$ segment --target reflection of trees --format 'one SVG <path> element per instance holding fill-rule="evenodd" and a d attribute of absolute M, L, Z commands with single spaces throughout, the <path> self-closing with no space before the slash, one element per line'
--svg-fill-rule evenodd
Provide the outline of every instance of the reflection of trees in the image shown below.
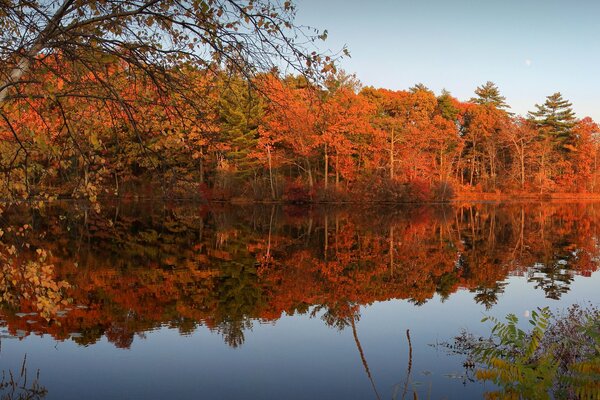
<path fill-rule="evenodd" d="M 360 319 L 359 305 L 353 305 L 346 301 L 341 300 L 333 304 L 322 305 L 318 305 L 312 309 L 311 314 L 314 317 L 321 314 L 320 318 L 323 320 L 326 325 L 341 331 Z"/>
<path fill-rule="evenodd" d="M 15 246 L 7 246 L 0 242 L 0 299 L 5 306 L 35 313 L 48 320 L 63 306 L 68 305 L 69 300 L 65 295 L 65 291 L 69 286 L 67 282 L 54 279 L 54 266 L 47 262 L 47 253 L 39 248 L 34 255 L 28 259 L 20 258 L 19 252 Z"/>
<path fill-rule="evenodd" d="M 37 260 L 36 248 L 47 249 L 45 282 L 63 282 L 48 321 L 38 315 L 36 329 L 65 340 L 71 332 L 78 332 L 77 342 L 90 345 L 103 336 L 120 347 L 129 347 L 136 334 L 165 324 L 189 334 L 201 323 L 223 335 L 227 343 L 235 347 L 244 343 L 244 332 L 251 327 L 254 319 L 275 320 L 283 313 L 319 312 L 326 323 L 341 329 L 351 326 L 346 310 L 349 304 L 357 306 L 394 298 L 423 304 L 437 294 L 444 300 L 461 288 L 472 290 L 476 302 L 491 308 L 503 292 L 508 274 L 525 275 L 550 298 L 557 298 L 567 291 L 575 273 L 588 275 L 597 269 L 598 219 L 594 207 L 552 204 L 496 206 L 482 205 L 458 207 L 376 210 L 314 209 L 268 207 L 208 209 L 179 205 L 164 205 L 137 203 L 106 207 L 102 213 L 88 212 L 82 205 L 58 203 L 55 207 L 32 211 L 23 210 L 5 215 L 12 226 L 30 225 L 24 232 L 6 231 L 3 240 L 6 247 L 14 243 L 21 257 L 11 258 L 13 267 Z M 15 313 L 34 311 L 33 305 L 6 284 L 2 295 L 12 302 L 3 301 L 11 331 L 33 329 Z M 26 286 L 35 294 L 35 279 Z M 72 299 L 72 304 L 64 305 L 62 299 Z"/>
<path fill-rule="evenodd" d="M 548 298 L 558 300 L 563 294 L 568 292 L 570 288 L 570 284 L 573 280 L 572 271 L 565 269 L 563 265 L 551 264 L 553 265 L 544 264 L 534 266 L 528 279 L 529 282 L 535 283 L 535 287 L 543 290 Z"/>
<path fill-rule="evenodd" d="M 226 342 L 233 347 L 237 347 L 244 343 L 244 330 L 253 327 L 250 318 L 260 317 L 255 313 L 262 308 L 263 296 L 256 274 L 256 269 L 251 259 L 248 264 L 235 263 L 231 262 L 220 264 L 221 275 L 217 280 L 216 288 L 218 303 L 212 318 L 217 322 L 217 329 L 224 337 Z"/>
<path fill-rule="evenodd" d="M 474 299 L 477 303 L 485 306 L 488 311 L 498 300 L 498 295 L 504 293 L 504 289 L 507 284 L 506 282 L 498 282 L 490 286 L 479 286 L 471 290 L 471 292 L 475 293 Z"/>

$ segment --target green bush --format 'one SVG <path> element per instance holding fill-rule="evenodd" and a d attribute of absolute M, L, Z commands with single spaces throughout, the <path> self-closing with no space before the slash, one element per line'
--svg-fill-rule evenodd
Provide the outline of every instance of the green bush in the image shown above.
<path fill-rule="evenodd" d="M 494 324 L 491 331 L 491 337 L 487 340 L 475 340 L 471 337 L 469 346 L 464 346 L 469 357 L 480 367 L 475 375 L 479 380 L 490 381 L 497 385 L 501 390 L 485 394 L 488 398 L 525 399 L 586 399 L 595 400 L 600 399 L 600 313 L 597 307 L 583 308 L 578 305 L 574 305 L 561 315 L 553 315 L 547 307 L 533 312 L 529 322 L 532 326 L 531 331 L 526 332 L 518 327 L 518 318 L 513 314 L 508 315 L 505 322 L 492 317 L 485 317 L 482 322 L 489 321 Z"/>

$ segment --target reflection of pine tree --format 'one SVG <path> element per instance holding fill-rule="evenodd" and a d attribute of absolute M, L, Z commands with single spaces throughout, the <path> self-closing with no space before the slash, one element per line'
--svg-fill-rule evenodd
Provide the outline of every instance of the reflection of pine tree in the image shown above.
<path fill-rule="evenodd" d="M 247 263 L 233 262 L 225 262 L 220 265 L 221 274 L 216 285 L 218 303 L 215 316 L 219 332 L 223 334 L 226 342 L 233 347 L 237 347 L 244 343 L 244 330 L 252 327 L 251 317 L 258 317 L 264 302 L 262 289 L 259 284 L 254 259 L 248 259 Z"/>
<path fill-rule="evenodd" d="M 506 282 L 497 282 L 490 286 L 480 286 L 470 291 L 476 294 L 474 298 L 477 304 L 481 304 L 485 306 L 487 310 L 491 309 L 498 301 L 498 295 L 504 293 L 504 289 L 507 284 Z"/>
<path fill-rule="evenodd" d="M 456 271 L 451 273 L 444 273 L 439 279 L 437 283 L 436 291 L 440 296 L 443 302 L 455 291 L 455 286 L 459 280 Z"/>
<path fill-rule="evenodd" d="M 252 328 L 252 324 L 251 320 L 247 319 L 243 319 L 241 320 L 236 320 L 224 321 L 217 326 L 217 331 L 223 336 L 224 340 L 230 347 L 235 348 L 240 347 L 244 343 L 245 339 L 244 331 Z"/>
<path fill-rule="evenodd" d="M 570 285 L 573 280 L 572 274 L 569 270 L 565 269 L 565 266 L 558 263 L 549 263 L 547 264 L 537 264 L 534 268 L 534 272 L 528 279 L 529 282 L 535 283 L 535 287 L 542 290 L 546 293 L 546 297 L 557 300 L 564 294 L 570 290 Z"/>

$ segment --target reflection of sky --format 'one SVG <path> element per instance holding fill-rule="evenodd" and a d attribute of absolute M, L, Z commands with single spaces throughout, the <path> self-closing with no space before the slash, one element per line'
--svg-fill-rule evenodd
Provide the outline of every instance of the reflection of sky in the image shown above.
<path fill-rule="evenodd" d="M 227 346 L 220 335 L 201 328 L 189 336 L 180 337 L 176 330 L 164 328 L 146 334 L 146 339 L 136 338 L 130 350 L 118 349 L 104 339 L 89 347 L 80 347 L 72 342 L 55 342 L 50 337 L 2 340 L 1 369 L 19 370 L 25 352 L 29 371 L 40 369 L 41 383 L 49 389 L 48 399 L 158 399 L 173 398 L 246 399 L 375 398 L 362 365 L 350 327 L 340 332 L 327 326 L 318 318 L 311 319 L 305 316 L 283 316 L 274 324 L 254 324 L 252 331 L 247 331 L 245 344 L 235 350 Z M 388 301 L 362 307 L 357 330 L 372 375 L 382 398 L 390 398 L 396 384 L 405 385 L 408 349 L 405 331 L 410 328 L 413 346 L 412 380 L 423 383 L 417 386 L 420 398 L 426 398 L 431 380 L 431 398 L 478 398 L 485 388 L 479 383 L 463 386 L 461 381 L 443 375 L 463 372 L 460 358 L 447 357 L 444 351 L 427 345 L 450 338 L 466 327 L 476 333 L 486 333 L 486 326 L 478 322 L 485 313 L 484 307 L 473 302 L 473 292 L 458 291 L 441 304 L 438 296 L 418 308 L 406 301 Z M 576 276 L 568 292 L 558 301 L 546 299 L 543 292 L 521 277 L 511 277 L 505 291 L 490 313 L 500 317 L 513 312 L 522 318 L 524 311 L 547 305 L 557 309 L 578 302 L 592 301 L 596 305 L 600 304 L 600 273 L 594 273 L 591 278 Z M 432 375 L 424 375 L 422 371 L 430 371 Z"/>
<path fill-rule="evenodd" d="M 378 0 L 366 2 L 359 0 L 298 0 L 298 22 L 328 30 L 329 37 L 324 46 L 339 50 L 346 43 L 353 57 L 342 62 L 343 69 L 356 73 L 365 84 L 394 89 L 405 89 L 420 81 L 438 93 L 444 87 L 460 99 L 466 100 L 472 97 L 474 88 L 491 79 L 497 84 L 516 113 L 523 114 L 534 108 L 534 104 L 543 102 L 546 96 L 558 91 L 573 102 L 577 114 L 582 117 L 588 115 L 600 121 L 600 112 L 597 106 L 600 92 L 600 80 L 596 78 L 600 57 L 599 24 L 600 2 L 593 0 L 579 0 L 572 2 L 553 0 Z"/>

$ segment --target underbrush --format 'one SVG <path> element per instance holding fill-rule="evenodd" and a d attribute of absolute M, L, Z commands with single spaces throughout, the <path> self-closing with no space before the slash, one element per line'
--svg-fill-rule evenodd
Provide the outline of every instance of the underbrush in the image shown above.
<path fill-rule="evenodd" d="M 519 327 L 519 319 L 513 314 L 507 315 L 504 322 L 489 316 L 482 320 L 494 323 L 489 338 L 476 337 L 466 332 L 455 338 L 454 343 L 448 346 L 452 351 L 468 356 L 465 365 L 476 369 L 475 376 L 478 380 L 493 382 L 500 390 L 486 393 L 486 399 L 584 399 L 595 400 L 600 399 L 600 309 L 596 306 L 583 307 L 579 305 L 573 305 L 561 313 L 553 313 L 547 308 L 538 309 L 532 313 L 529 323 L 532 327 L 528 333 Z"/>

